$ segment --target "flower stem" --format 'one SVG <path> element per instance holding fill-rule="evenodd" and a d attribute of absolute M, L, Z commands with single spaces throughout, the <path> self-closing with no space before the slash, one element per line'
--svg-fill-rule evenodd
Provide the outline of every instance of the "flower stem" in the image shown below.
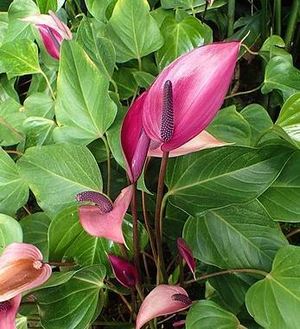
<path fill-rule="evenodd" d="M 287 49 L 290 49 L 294 35 L 297 23 L 298 14 L 299 8 L 299 0 L 293 0 L 292 6 L 290 10 L 290 14 L 288 22 L 288 24 L 285 37 L 285 41 Z"/>
<path fill-rule="evenodd" d="M 224 98 L 227 99 L 238 96 L 243 95 L 244 95 L 255 92 L 256 91 L 260 90 L 263 84 L 260 84 L 260 85 L 252 89 L 247 91 L 243 91 L 232 94 L 229 95 Z"/>
<path fill-rule="evenodd" d="M 228 9 L 227 14 L 228 18 L 227 33 L 227 37 L 230 37 L 234 32 L 234 27 L 235 9 L 235 0 L 228 0 Z"/>
<path fill-rule="evenodd" d="M 199 277 L 195 279 L 191 280 L 185 282 L 185 285 L 187 285 L 200 281 L 208 279 L 214 277 L 228 274 L 241 273 L 251 274 L 265 276 L 265 277 L 270 273 L 261 270 L 255 269 L 229 269 L 223 271 L 206 274 Z"/>
<path fill-rule="evenodd" d="M 134 262 L 139 275 L 141 278 L 141 274 L 140 259 L 139 260 L 140 253 L 139 235 L 138 232 L 138 224 L 137 205 L 137 185 L 138 184 L 134 183 L 133 193 L 131 205 L 131 208 L 133 220 L 133 242 L 134 258 Z"/>
<path fill-rule="evenodd" d="M 105 146 L 107 159 L 107 184 L 106 193 L 109 197 L 110 195 L 110 189 L 111 171 L 111 166 L 110 155 L 110 151 L 108 143 L 106 137 L 103 135 L 101 138 Z"/>
<path fill-rule="evenodd" d="M 166 274 L 164 261 L 163 257 L 162 242 L 162 221 L 164 204 L 163 200 L 164 190 L 164 182 L 169 154 L 169 152 L 163 152 L 163 156 L 161 162 L 157 190 L 156 206 L 155 213 L 155 231 L 157 247 L 157 280 L 159 284 L 162 281 L 166 281 Z"/>
<path fill-rule="evenodd" d="M 281 14 L 282 0 L 275 0 L 274 2 L 274 6 L 275 24 L 275 34 L 279 35 L 280 37 L 281 33 L 281 24 L 282 16 Z"/>
<path fill-rule="evenodd" d="M 55 100 L 55 96 L 49 80 L 45 73 L 41 70 L 40 72 L 44 78 L 49 89 L 51 96 L 53 99 L 54 100 Z"/>

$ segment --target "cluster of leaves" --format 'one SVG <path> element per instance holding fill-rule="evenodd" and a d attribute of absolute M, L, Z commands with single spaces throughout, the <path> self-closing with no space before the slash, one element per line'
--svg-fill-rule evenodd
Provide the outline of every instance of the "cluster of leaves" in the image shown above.
<path fill-rule="evenodd" d="M 192 283 L 195 299 L 199 300 L 187 313 L 186 328 L 243 328 L 296 329 L 299 321 L 300 248 L 290 245 L 284 234 L 289 234 L 294 242 L 293 229 L 300 220 L 300 150 L 300 71 L 293 65 L 292 44 L 299 8 L 296 0 L 293 9 L 280 7 L 280 1 L 263 1 L 242 2 L 232 7 L 234 1 L 216 0 L 208 9 L 205 0 L 92 0 L 78 1 L 15 0 L 0 3 L 0 24 L 0 193 L 0 253 L 11 242 L 27 242 L 38 246 L 47 261 L 67 264 L 61 272 L 57 271 L 43 287 L 30 293 L 20 311 L 19 329 L 33 324 L 48 329 L 87 329 L 98 317 L 98 323 L 115 321 L 115 328 L 123 318 L 121 310 L 107 311 L 106 305 L 119 304 L 109 290 L 126 295 L 128 291 L 104 282 L 105 277 L 112 277 L 106 253 L 120 254 L 119 246 L 105 239 L 89 236 L 79 224 L 75 195 L 84 190 L 105 191 L 113 198 L 127 184 L 119 138 L 121 122 L 132 100 L 151 84 L 160 71 L 181 54 L 213 40 L 213 34 L 219 39 L 241 39 L 247 35 L 244 43 L 258 52 L 250 53 L 242 46 L 235 81 L 226 103 L 207 130 L 216 137 L 230 144 L 224 147 L 206 150 L 169 161 L 166 180 L 166 217 L 164 221 L 165 254 L 174 253 L 174 239 L 184 236 L 198 261 L 197 274 L 229 270 L 225 275 L 211 276 L 204 286 L 201 281 Z M 60 60 L 56 61 L 48 55 L 35 28 L 21 19 L 36 13 L 47 13 L 51 8 L 72 28 L 73 40 L 62 43 Z M 149 192 L 156 183 L 156 160 L 139 183 L 139 188 L 148 194 L 150 218 L 153 213 L 151 202 L 156 197 Z M 124 233 L 128 246 L 132 251 L 132 231 L 131 216 L 127 214 L 124 224 Z M 140 223 L 140 237 L 142 249 L 149 249 L 146 231 Z M 249 87 L 255 93 L 244 95 L 236 90 Z M 234 9 L 244 15 L 234 22 Z M 280 35 L 283 28 L 287 33 L 284 41 Z M 169 281 L 178 283 L 174 272 Z M 281 25 L 281 11 L 287 22 Z M 126 328 L 124 321 L 120 326 Z"/>

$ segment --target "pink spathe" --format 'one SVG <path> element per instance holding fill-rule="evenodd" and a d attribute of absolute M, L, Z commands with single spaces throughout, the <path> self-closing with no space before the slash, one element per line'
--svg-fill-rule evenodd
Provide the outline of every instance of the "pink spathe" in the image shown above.
<path fill-rule="evenodd" d="M 162 71 L 148 91 L 143 103 L 142 120 L 142 124 L 143 128 L 150 139 L 155 142 L 161 144 L 162 151 L 171 151 L 181 146 L 191 140 L 207 127 L 214 117 L 222 105 L 231 82 L 237 60 L 240 47 L 240 42 L 236 41 L 224 42 L 210 44 L 197 48 L 190 52 L 183 55 L 177 59 Z M 171 81 L 172 85 L 174 125 L 174 131 L 172 137 L 165 143 L 161 138 L 161 132 L 164 86 L 167 81 Z"/>
<path fill-rule="evenodd" d="M 177 247 L 180 254 L 183 259 L 184 259 L 192 273 L 195 279 L 196 262 L 193 256 L 192 250 L 189 247 L 186 242 L 183 238 L 178 238 L 177 241 Z"/>
<path fill-rule="evenodd" d="M 175 313 L 183 310 L 188 308 L 192 303 L 186 291 L 182 288 L 178 286 L 170 285 L 166 285 L 162 284 L 153 289 L 146 297 L 143 302 L 139 310 L 136 321 L 136 329 L 140 329 L 145 324 L 151 320 L 157 317 L 161 316 Z"/>
<path fill-rule="evenodd" d="M 16 317 L 21 301 L 21 294 L 20 294 L 6 301 L 0 302 L 0 328 L 3 329 L 16 329 Z"/>
<path fill-rule="evenodd" d="M 43 258 L 41 253 L 38 248 L 30 244 L 22 243 L 12 243 L 6 247 L 0 258 L 0 302 L 6 301 L 16 296 L 25 291 L 36 287 L 46 282 L 51 275 L 52 270 L 50 265 L 43 263 Z"/>
<path fill-rule="evenodd" d="M 111 211 L 104 213 L 98 206 L 94 205 L 79 206 L 79 214 L 80 222 L 82 226 L 86 232 L 93 236 L 102 237 L 113 241 L 119 243 L 125 244 L 125 240 L 123 235 L 122 228 L 123 219 L 130 204 L 132 198 L 133 192 L 133 184 L 123 189 L 113 204 L 113 207 Z"/>

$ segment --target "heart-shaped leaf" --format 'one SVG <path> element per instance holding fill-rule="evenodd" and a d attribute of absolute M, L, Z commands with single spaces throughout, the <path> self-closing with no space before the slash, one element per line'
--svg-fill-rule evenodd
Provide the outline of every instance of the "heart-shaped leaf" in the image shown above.
<path fill-rule="evenodd" d="M 6 246 L 14 242 L 22 242 L 23 240 L 23 234 L 22 229 L 18 221 L 11 217 L 4 214 L 0 214 L 0 255 L 1 255 Z"/>

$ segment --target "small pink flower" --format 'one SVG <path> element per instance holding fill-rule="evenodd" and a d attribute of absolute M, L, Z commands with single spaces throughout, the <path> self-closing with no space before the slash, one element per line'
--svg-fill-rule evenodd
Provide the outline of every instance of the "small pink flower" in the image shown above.
<path fill-rule="evenodd" d="M 134 265 L 131 263 L 121 258 L 114 255 L 108 255 L 108 258 L 112 267 L 112 269 L 117 280 L 124 286 L 128 288 L 136 287 L 135 286 L 139 281 L 138 277 L 138 273 Z"/>
<path fill-rule="evenodd" d="M 52 270 L 50 265 L 44 263 L 41 252 L 34 246 L 30 244 L 20 243 L 12 243 L 6 247 L 0 258 L 0 302 L 4 302 L 11 299 L 25 291 L 36 287 L 44 283 L 51 276 Z"/>
<path fill-rule="evenodd" d="M 186 242 L 183 238 L 178 238 L 177 241 L 177 247 L 180 254 L 187 264 L 193 274 L 193 275 L 195 279 L 195 275 L 196 263 L 192 253 L 192 251 L 189 247 Z"/>
<path fill-rule="evenodd" d="M 182 288 L 178 286 L 166 285 L 160 285 L 155 288 L 147 295 L 142 304 L 139 310 L 136 321 L 136 329 L 140 329 L 145 324 L 149 321 L 157 317 L 174 313 L 181 311 L 190 307 L 192 303 L 186 291 Z"/>
<path fill-rule="evenodd" d="M 15 321 L 18 309 L 21 302 L 21 294 L 20 294 L 8 300 L 0 302 L 0 328 L 7 329 L 16 329 L 16 321 Z"/>
<path fill-rule="evenodd" d="M 76 197 L 77 201 L 86 202 L 91 202 L 95 205 L 84 205 L 79 207 L 79 213 L 80 223 L 86 232 L 93 236 L 102 237 L 120 243 L 125 244 L 125 241 L 122 230 L 122 222 L 131 201 L 133 192 L 133 185 L 130 185 L 122 190 L 120 194 L 117 198 L 114 203 L 106 196 L 100 192 L 87 191 L 79 193 Z"/>
<path fill-rule="evenodd" d="M 22 20 L 36 25 L 42 38 L 45 47 L 50 56 L 58 60 L 60 56 L 60 45 L 64 39 L 71 40 L 72 38 L 72 34 L 70 30 L 67 25 L 60 21 L 58 17 L 51 11 L 49 11 L 49 15 L 39 14 L 29 16 L 23 19 Z"/>

